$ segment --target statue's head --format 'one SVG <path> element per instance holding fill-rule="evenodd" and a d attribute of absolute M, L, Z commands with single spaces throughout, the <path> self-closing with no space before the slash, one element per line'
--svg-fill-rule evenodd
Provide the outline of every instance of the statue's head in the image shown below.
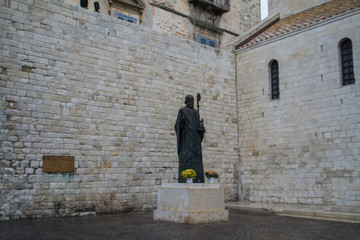
<path fill-rule="evenodd" d="M 191 95 L 187 95 L 185 98 L 185 102 L 186 106 L 192 109 L 194 109 L 194 97 Z"/>

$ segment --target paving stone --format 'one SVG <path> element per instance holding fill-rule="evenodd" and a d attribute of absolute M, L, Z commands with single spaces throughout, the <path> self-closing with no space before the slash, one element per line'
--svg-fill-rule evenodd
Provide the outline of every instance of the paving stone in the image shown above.
<path fill-rule="evenodd" d="M 109 240 L 114 239 L 160 240 L 164 239 L 169 240 L 204 240 L 213 239 L 236 240 L 287 240 L 291 239 L 302 240 L 316 240 L 320 239 L 333 240 L 356 240 L 360 234 L 360 225 L 356 224 L 292 218 L 277 216 L 271 213 L 264 213 L 234 210 L 230 210 L 230 218 L 229 222 L 224 222 L 200 224 L 185 224 L 156 221 L 152 219 L 153 215 L 152 211 L 144 212 L 126 213 L 110 215 L 89 216 L 66 218 L 55 218 L 36 220 L 24 220 L 0 222 L 0 228 L 2 239 L 6 240 L 9 239 L 55 239 L 105 239 Z"/>

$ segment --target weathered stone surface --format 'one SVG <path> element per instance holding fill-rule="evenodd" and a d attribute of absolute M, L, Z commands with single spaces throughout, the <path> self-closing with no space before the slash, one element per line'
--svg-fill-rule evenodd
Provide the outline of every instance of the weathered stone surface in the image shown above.
<path fill-rule="evenodd" d="M 185 183 L 169 183 L 167 184 L 162 184 L 158 191 L 157 208 L 154 212 L 154 220 L 159 220 L 183 223 L 202 223 L 220 221 L 228 221 L 228 210 L 225 210 L 224 194 L 224 190 L 219 184 Z"/>
<path fill-rule="evenodd" d="M 207 131 L 203 143 L 204 170 L 215 169 L 220 173 L 219 181 L 224 188 L 226 200 L 234 200 L 240 196 L 251 201 L 349 205 L 359 206 L 360 167 L 359 94 L 359 15 L 357 10 L 335 16 L 329 21 L 257 47 L 234 58 L 234 54 L 226 50 L 215 50 L 193 42 L 157 32 L 146 27 L 123 22 L 108 16 L 72 6 L 54 0 L 12 1 L 0 3 L 1 48 L 0 71 L 0 192 L 0 219 L 15 219 L 24 217 L 67 216 L 82 213 L 128 211 L 156 206 L 156 191 L 163 182 L 176 182 L 177 172 L 176 138 L 173 130 L 174 118 L 185 94 L 202 93 L 202 114 Z M 345 37 L 352 39 L 356 84 L 349 86 L 341 87 L 338 46 Z M 62 173 L 44 174 L 42 159 L 44 155 L 75 156 L 76 174 Z M 278 59 L 280 70 L 280 101 L 270 101 L 268 67 L 272 59 Z"/>
<path fill-rule="evenodd" d="M 236 115 L 235 74 L 232 53 L 203 46 L 197 43 L 160 33 L 145 27 L 120 21 L 110 16 L 72 7 L 59 1 L 37 1 L 33 4 L 22 1 L 11 1 L 11 8 L 1 6 L 2 56 L 0 60 L 1 73 L 0 104 L 0 171 L 1 193 L 0 206 L 13 202 L 20 196 L 27 196 L 27 202 L 18 213 L 19 206 L 11 203 L 8 210 L 0 210 L 0 219 L 14 219 L 24 217 L 69 216 L 83 209 L 93 209 L 97 212 L 112 212 L 147 208 L 156 204 L 156 192 L 162 182 L 176 182 L 178 164 L 174 127 L 177 111 L 183 104 L 183 97 L 188 94 L 202 93 L 202 113 L 207 129 L 203 144 L 204 169 L 216 169 L 220 174 L 220 181 L 224 186 L 226 200 L 236 199 L 238 195 L 237 177 L 237 149 Z M 75 156 L 74 166 L 77 174 L 61 173 L 43 174 L 43 155 Z M 205 121 L 212 118 L 212 123 Z M 20 4 L 28 6 L 19 8 Z"/>
<path fill-rule="evenodd" d="M 327 0 L 305 0 L 301 1 L 291 0 L 270 0 L 268 4 L 269 14 L 270 15 L 278 13 L 280 13 L 282 18 L 287 16 L 301 11 L 306 9 L 323 3 L 329 1 Z"/>
<path fill-rule="evenodd" d="M 194 8 L 192 3 L 187 0 L 154 0 L 156 1 L 143 0 L 145 7 L 141 16 L 140 15 L 141 25 L 148 27 L 160 32 L 187 39 L 196 40 L 196 31 L 194 31 L 196 27 L 193 20 L 196 19 L 227 31 L 221 33 L 220 42 L 226 43 L 236 36 L 232 33 L 243 33 L 252 26 L 260 21 L 260 4 L 258 0 L 249 0 L 245 1 L 229 0 L 230 7 L 230 11 L 221 15 L 217 15 L 209 12 L 209 9 L 200 7 Z M 108 14 L 109 10 L 109 0 L 96 0 L 100 5 L 100 12 L 103 14 Z M 72 5 L 71 9 L 75 10 L 86 11 L 80 7 L 80 1 L 76 0 L 64 0 L 65 3 Z M 88 10 L 94 11 L 93 0 L 89 0 Z M 66 18 L 67 24 L 70 21 L 75 24 L 71 18 Z M 136 23 L 139 24 L 140 20 Z"/>
<path fill-rule="evenodd" d="M 355 43 L 360 41 L 359 29 L 359 10 L 357 14 L 327 22 L 299 33 L 284 36 L 261 46 L 238 53 L 238 92 L 239 114 L 240 160 L 241 197 L 251 201 L 314 204 L 360 205 L 360 160 L 359 156 L 360 142 L 360 133 L 359 129 L 360 109 L 358 103 L 360 99 L 360 86 L 358 82 L 348 86 L 342 86 L 339 44 L 344 38 L 349 38 Z M 269 63 L 275 59 L 279 64 L 280 100 L 271 100 L 270 89 Z M 353 44 L 354 67 L 355 79 L 360 70 L 360 45 Z"/>

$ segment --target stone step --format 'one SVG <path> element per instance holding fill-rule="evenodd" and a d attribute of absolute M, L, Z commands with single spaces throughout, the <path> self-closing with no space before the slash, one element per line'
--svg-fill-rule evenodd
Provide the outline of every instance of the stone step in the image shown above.
<path fill-rule="evenodd" d="M 356 223 L 360 223 L 360 214 L 351 213 L 335 212 L 326 212 L 316 211 L 296 210 L 286 210 L 278 213 L 276 214 L 281 216 L 296 217 L 302 218 L 317 219 L 322 220 L 337 221 L 347 222 Z"/>
<path fill-rule="evenodd" d="M 360 207 L 354 206 L 331 206 L 313 205 L 295 204 L 261 203 L 254 203 L 246 201 L 240 201 L 236 202 L 227 202 L 226 205 L 227 209 L 234 209 L 250 211 L 265 212 L 269 212 L 274 213 L 280 216 L 294 217 L 314 219 L 334 221 L 338 221 L 356 223 L 360 223 Z"/>

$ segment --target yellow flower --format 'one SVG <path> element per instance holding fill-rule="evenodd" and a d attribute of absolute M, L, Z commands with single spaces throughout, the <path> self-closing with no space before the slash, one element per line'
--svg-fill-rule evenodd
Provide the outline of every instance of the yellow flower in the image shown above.
<path fill-rule="evenodd" d="M 192 178 L 196 177 L 196 172 L 194 170 L 190 169 L 187 169 L 181 172 L 181 177 L 185 178 L 184 179 L 188 178 Z"/>

